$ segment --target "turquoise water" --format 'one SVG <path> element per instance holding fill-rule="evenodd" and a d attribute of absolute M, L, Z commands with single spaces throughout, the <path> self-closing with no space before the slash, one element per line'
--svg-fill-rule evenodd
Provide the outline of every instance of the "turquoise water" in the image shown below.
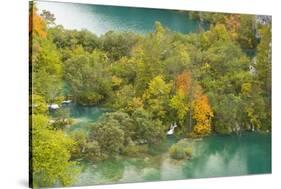
<path fill-rule="evenodd" d="M 53 13 L 56 18 L 56 24 L 62 25 L 68 29 L 87 29 L 97 34 L 98 35 L 103 34 L 111 30 L 118 31 L 129 31 L 144 34 L 153 31 L 155 22 L 159 21 L 166 27 L 173 31 L 184 33 L 195 32 L 199 30 L 199 28 L 206 28 L 206 25 L 198 21 L 190 19 L 187 14 L 179 11 L 155 9 L 135 8 L 96 5 L 67 3 L 37 1 L 37 6 L 39 10 L 47 10 Z"/>
<path fill-rule="evenodd" d="M 162 150 L 154 148 L 155 154 L 144 157 L 135 158 L 121 157 L 115 160 L 108 160 L 94 164 L 90 162 L 82 162 L 81 165 L 83 169 L 81 173 L 74 184 L 74 186 L 114 183 L 137 182 L 167 180 L 225 176 L 271 173 L 271 134 L 244 133 L 241 137 L 236 135 L 230 136 L 212 136 L 196 141 L 191 141 L 193 152 L 192 159 L 179 161 L 171 159 L 167 151 L 171 145 L 177 142 L 176 138 L 167 138 L 161 146 Z M 142 34 L 153 31 L 155 21 L 159 21 L 171 30 L 184 33 L 195 32 L 201 27 L 200 22 L 192 20 L 185 14 L 181 12 L 168 10 L 146 9 L 87 5 L 67 3 L 43 2 L 37 2 L 37 7 L 41 10 L 45 9 L 50 11 L 55 14 L 57 24 L 62 24 L 65 28 L 72 29 L 80 29 L 85 28 L 99 35 L 111 30 L 118 31 L 132 31 Z M 71 132 L 77 130 L 87 130 L 87 125 L 96 121 L 107 110 L 97 107 L 84 107 L 71 104 L 69 107 L 71 117 L 75 123 L 67 130 Z"/>
<path fill-rule="evenodd" d="M 72 125 L 68 128 L 67 129 L 68 132 L 71 132 L 79 130 L 85 130 L 87 133 L 88 129 L 88 125 L 97 121 L 100 116 L 104 113 L 108 111 L 104 108 L 97 107 L 93 106 L 82 106 L 74 104 L 70 104 L 65 107 L 63 107 L 69 109 L 70 116 L 73 121 L 74 121 L 73 125 Z"/>
<path fill-rule="evenodd" d="M 168 137 L 161 145 L 150 149 L 150 154 L 143 157 L 134 158 L 128 157 L 122 157 L 112 160 L 106 160 L 95 164 L 90 162 L 81 162 L 82 171 L 73 186 L 77 186 L 116 183 L 139 182 L 184 179 L 213 177 L 246 175 L 251 174 L 258 174 L 271 173 L 271 133 L 263 134 L 248 132 L 241 135 L 232 135 L 224 136 L 216 135 L 197 140 L 188 140 L 192 149 L 192 159 L 188 160 L 174 160 L 170 158 L 168 150 L 172 144 L 174 144 L 180 140 L 174 137 Z M 77 121 L 71 128 L 73 130 L 85 129 L 88 124 L 97 120 L 107 110 L 99 107 L 89 107 L 74 105 L 69 105 L 71 118 Z"/>
<path fill-rule="evenodd" d="M 138 182 L 171 180 L 213 177 L 246 175 L 251 174 L 258 174 L 271 173 L 271 138 L 269 134 L 248 133 L 241 136 L 212 136 L 199 141 L 192 142 L 193 156 L 191 160 L 182 160 L 180 161 L 171 159 L 167 151 L 157 155 L 149 156 L 142 158 L 122 158 L 115 160 L 107 160 L 98 164 L 82 163 L 83 169 L 74 186 L 116 183 Z M 169 143 L 169 139 L 167 139 L 166 143 Z M 174 143 L 173 141 L 170 145 Z"/>

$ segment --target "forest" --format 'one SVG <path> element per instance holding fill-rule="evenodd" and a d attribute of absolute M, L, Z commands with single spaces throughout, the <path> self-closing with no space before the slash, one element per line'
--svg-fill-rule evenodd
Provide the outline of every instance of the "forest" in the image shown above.
<path fill-rule="evenodd" d="M 169 30 L 159 22 L 155 22 L 154 31 L 145 35 L 129 32 L 110 31 L 99 36 L 87 30 L 71 30 L 55 24 L 55 15 L 48 11 L 39 12 L 35 6 L 30 6 L 29 30 L 30 44 L 29 70 L 30 74 L 30 152 L 31 186 L 36 187 L 60 185 L 67 186 L 72 184 L 81 171 L 79 164 L 80 160 L 98 162 L 125 156 L 131 157 L 138 156 L 144 157 L 151 152 L 151 147 L 156 147 L 168 138 L 167 133 L 172 125 L 177 126 L 173 130 L 173 135 L 191 140 L 203 138 L 212 135 L 238 135 L 245 132 L 271 133 L 271 21 L 262 21 L 253 15 L 194 12 L 187 12 L 186 16 L 208 23 L 209 27 L 198 32 L 185 34 Z M 92 106 L 101 107 L 107 110 L 96 122 L 87 124 L 88 131 L 67 132 L 66 130 L 76 122 L 71 119 L 70 112 L 63 108 L 52 108 L 55 104 L 61 107 L 69 102 L 84 106 Z M 170 146 L 169 153 L 173 159 L 190 159 L 194 149 L 186 146 L 182 141 Z"/>

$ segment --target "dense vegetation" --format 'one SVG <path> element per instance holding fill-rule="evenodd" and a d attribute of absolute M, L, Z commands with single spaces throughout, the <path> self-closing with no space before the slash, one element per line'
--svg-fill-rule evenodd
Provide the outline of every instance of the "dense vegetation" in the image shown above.
<path fill-rule="evenodd" d="M 209 30 L 197 33 L 183 34 L 170 31 L 162 26 L 159 22 L 155 22 L 155 31 L 146 35 L 140 35 L 133 33 L 111 31 L 103 35 L 98 36 L 86 30 L 68 30 L 55 24 L 55 16 L 45 10 L 40 16 L 35 7 L 31 7 L 30 26 L 30 71 L 31 87 L 30 96 L 31 104 L 30 109 L 32 142 L 30 147 L 32 155 L 31 166 L 34 186 L 51 186 L 57 183 L 68 185 L 74 181 L 75 173 L 80 172 L 76 161 L 83 159 L 94 162 L 123 155 L 130 156 L 135 156 L 141 153 L 148 153 L 149 146 L 157 145 L 163 141 L 171 123 L 176 123 L 175 135 L 183 137 L 201 137 L 213 133 L 226 134 L 237 133 L 248 130 L 263 132 L 270 132 L 271 128 L 271 23 L 261 24 L 251 15 L 214 14 L 210 13 L 201 14 L 191 13 L 194 19 L 202 19 L 210 23 Z M 106 107 L 111 111 L 106 113 L 95 123 L 89 125 L 89 132 L 79 132 L 68 133 L 63 130 L 67 125 L 71 125 L 69 114 L 62 109 L 58 110 L 55 115 L 49 115 L 48 104 L 60 104 L 65 100 L 70 100 L 81 105 Z M 190 158 L 192 149 L 176 144 L 170 148 L 171 157 L 178 159 Z M 255 52 L 254 57 L 247 54 L 249 49 Z"/>

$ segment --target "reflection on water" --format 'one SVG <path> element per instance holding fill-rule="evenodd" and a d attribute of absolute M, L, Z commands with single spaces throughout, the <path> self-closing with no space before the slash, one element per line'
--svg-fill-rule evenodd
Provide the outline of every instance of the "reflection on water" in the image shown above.
<path fill-rule="evenodd" d="M 55 14 L 56 20 L 56 24 L 60 24 L 69 29 L 87 29 L 97 34 L 98 35 L 103 34 L 111 30 L 118 31 L 127 31 L 136 32 L 142 34 L 153 31 L 154 25 L 156 21 L 160 21 L 163 25 L 169 28 L 170 30 L 185 33 L 194 32 L 199 29 L 199 25 L 206 29 L 207 25 L 194 20 L 190 19 L 187 15 L 177 11 L 167 10 L 154 9 L 134 8 L 110 6 L 93 5 L 81 4 L 67 3 L 51 2 L 37 2 L 37 7 L 41 10 L 48 10 Z"/>
<path fill-rule="evenodd" d="M 254 174 L 271 173 L 271 134 L 245 133 L 240 136 L 235 135 L 223 136 L 218 135 L 207 137 L 201 140 L 194 140 L 189 142 L 192 147 L 192 159 L 179 161 L 171 159 L 167 153 L 170 146 L 180 140 L 174 137 L 169 137 L 160 145 L 149 149 L 149 153 L 154 155 L 147 155 L 147 157 L 137 158 L 120 157 L 115 160 L 108 160 L 94 164 L 90 162 L 81 162 L 82 171 L 74 185 L 76 186 L 115 183 L 138 182 L 164 180 L 171 180 L 193 178 L 244 175 L 249 174 Z M 71 131 L 81 129 L 86 130 L 89 123 L 94 122 L 107 110 L 99 107 L 88 107 L 71 104 L 65 108 L 69 108 L 72 119 L 76 120 L 75 124 L 68 129 Z"/>
<path fill-rule="evenodd" d="M 270 134 L 264 134 L 248 133 L 241 136 L 212 136 L 199 141 L 193 142 L 193 156 L 192 160 L 177 161 L 169 158 L 167 152 L 157 155 L 148 157 L 143 159 L 131 158 L 124 158 L 116 160 L 108 160 L 94 165 L 90 163 L 81 163 L 85 166 L 83 171 L 75 184 L 76 186 L 81 185 L 88 185 L 110 183 L 138 182 L 143 181 L 172 180 L 180 179 L 195 178 L 242 175 L 253 174 L 271 173 L 271 138 Z M 165 141 L 170 145 L 172 144 L 168 141 Z"/>

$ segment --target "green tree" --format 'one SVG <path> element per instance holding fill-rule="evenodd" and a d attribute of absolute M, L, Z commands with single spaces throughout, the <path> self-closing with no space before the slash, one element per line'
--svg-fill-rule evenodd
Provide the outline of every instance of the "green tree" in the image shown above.
<path fill-rule="evenodd" d="M 256 73 L 257 79 L 261 82 L 261 86 L 264 92 L 264 95 L 268 97 L 270 103 L 271 91 L 271 75 L 272 59 L 271 52 L 272 54 L 271 47 L 272 43 L 271 42 L 271 23 L 270 25 L 266 25 L 261 27 L 259 31 L 260 37 L 260 42 L 257 47 L 257 49 L 256 64 L 254 64 L 255 70 L 256 68 Z"/>
<path fill-rule="evenodd" d="M 107 52 L 108 52 L 109 56 L 110 59 L 114 61 L 118 60 L 123 57 L 130 56 L 132 47 L 135 45 L 138 40 L 139 36 L 137 34 L 130 32 L 124 32 L 120 33 L 118 32 L 110 31 L 100 37 L 101 43 L 101 49 Z"/>
<path fill-rule="evenodd" d="M 221 41 L 213 44 L 204 54 L 204 58 L 203 60 L 208 66 L 204 75 L 200 76 L 202 78 L 201 82 L 203 87 L 206 91 L 208 96 L 215 115 L 214 120 L 214 125 L 217 132 L 225 133 L 229 133 L 233 132 L 233 127 L 241 127 L 241 116 L 240 116 L 242 101 L 241 88 L 244 83 L 250 80 L 251 76 L 249 71 L 250 61 L 237 45 L 230 41 Z"/>
<path fill-rule="evenodd" d="M 31 95 L 31 106 L 30 113 L 34 115 L 37 114 L 47 114 L 48 110 L 48 108 L 47 104 L 42 96 L 36 95 Z"/>
<path fill-rule="evenodd" d="M 165 82 L 162 75 L 159 75 L 155 77 L 149 82 L 148 87 L 145 91 L 143 95 L 144 105 L 145 109 L 147 109 L 152 114 L 153 118 L 157 118 L 164 121 L 168 112 L 168 107 L 169 97 L 171 89 L 171 84 Z"/>
<path fill-rule="evenodd" d="M 72 50 L 80 46 L 85 50 L 90 53 L 95 49 L 100 49 L 101 45 L 99 38 L 93 33 L 89 31 L 84 29 L 79 31 L 75 30 L 68 30 L 64 28 L 60 25 L 48 29 L 50 30 L 48 32 L 50 40 L 56 45 L 57 49 L 67 49 Z"/>
<path fill-rule="evenodd" d="M 32 52 L 33 52 L 32 56 L 33 56 L 31 64 L 31 75 L 32 93 L 39 95 L 45 98 L 45 101 L 49 103 L 53 103 L 58 97 L 62 95 L 62 69 L 63 69 L 59 52 L 56 48 L 52 43 L 52 42 L 47 39 L 37 39 L 35 38 L 32 42 L 33 47 Z"/>
<path fill-rule="evenodd" d="M 75 143 L 74 147 L 72 151 L 72 158 L 76 159 L 83 158 L 84 154 L 85 155 L 87 143 L 87 134 L 83 131 L 76 131 L 72 133 L 71 132 L 70 136 Z"/>
<path fill-rule="evenodd" d="M 72 184 L 76 175 L 78 174 L 79 170 L 76 165 L 75 161 L 70 161 L 71 153 L 74 145 L 74 141 L 70 138 L 66 136 L 63 132 L 54 131 L 49 128 L 48 119 L 47 117 L 40 115 L 33 115 L 31 118 L 32 123 L 31 128 L 31 135 L 32 139 L 31 150 L 32 155 L 31 158 L 31 169 L 33 177 L 33 183 L 32 183 L 34 187 L 43 187 L 52 186 L 56 183 L 59 182 L 64 186 Z"/>
<path fill-rule="evenodd" d="M 134 120 L 135 131 L 133 137 L 132 135 L 132 139 L 138 143 L 147 143 L 151 145 L 153 144 L 157 144 L 162 141 L 165 137 L 165 128 L 162 123 L 159 119 L 152 119 L 152 118 L 151 114 L 143 109 L 140 108 L 135 111 L 132 115 L 132 119 Z"/>
<path fill-rule="evenodd" d="M 111 157 L 113 157 L 121 153 L 122 148 L 123 150 L 125 139 L 124 132 L 120 127 L 120 125 L 117 120 L 113 119 L 106 119 L 99 121 L 93 125 L 91 130 L 90 137 L 90 141 L 97 141 L 99 145 L 101 153 L 102 153 L 105 159 Z"/>
<path fill-rule="evenodd" d="M 119 127 L 118 128 L 123 130 L 124 134 L 124 145 L 126 145 L 130 143 L 131 142 L 131 138 L 136 131 L 135 132 L 135 127 L 133 119 L 130 116 L 130 115 L 124 112 L 118 111 L 110 113 L 105 113 L 100 120 L 102 122 L 115 122 L 115 121 L 119 124 L 115 125 Z"/>
<path fill-rule="evenodd" d="M 111 78 L 108 71 L 106 66 L 108 65 L 107 56 L 103 52 L 95 50 L 92 54 L 87 53 L 72 58 L 65 62 L 65 72 L 64 76 L 66 80 L 70 87 L 70 91 L 73 96 L 74 100 L 78 103 L 84 105 L 93 105 L 98 104 L 106 100 L 106 98 L 110 96 L 111 92 Z"/>
<path fill-rule="evenodd" d="M 240 24 L 238 32 L 238 41 L 243 49 L 255 49 L 256 45 L 257 45 L 256 30 L 256 21 L 255 16 L 251 15 L 240 15 Z"/>

